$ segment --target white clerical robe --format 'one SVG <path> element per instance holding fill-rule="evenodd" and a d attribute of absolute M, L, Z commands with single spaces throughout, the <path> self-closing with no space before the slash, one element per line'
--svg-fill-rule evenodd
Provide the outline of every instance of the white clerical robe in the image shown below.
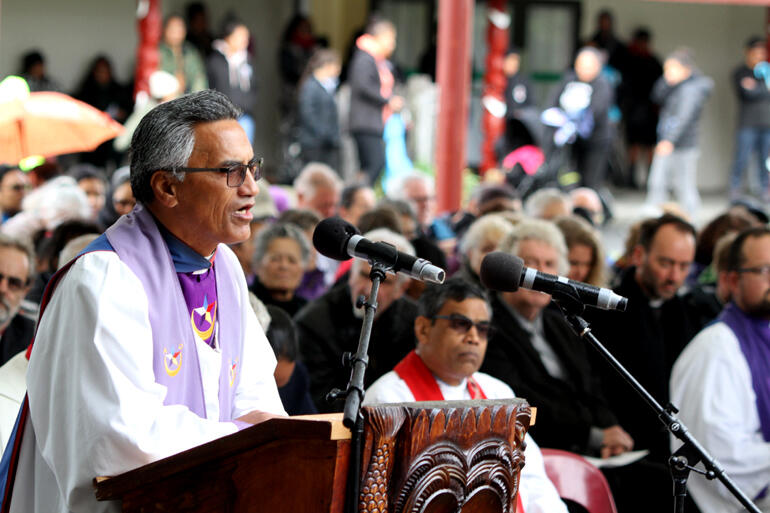
<path fill-rule="evenodd" d="M 679 408 L 678 416 L 689 429 L 691 433 L 721 464 L 725 471 L 750 499 L 764 512 L 770 512 L 770 444 L 763 439 L 749 367 L 733 331 L 725 323 L 719 322 L 706 327 L 686 346 L 673 367 L 671 381 L 671 402 Z M 693 472 L 688 479 L 688 489 L 702 513 L 728 513 L 745 511 L 741 505 L 719 481 L 710 481 Z M 677 450 L 682 443 L 672 438 L 672 450 Z M 757 497 L 766 489 L 765 498 Z"/>
<path fill-rule="evenodd" d="M 236 423 L 219 421 L 218 398 L 219 374 L 221 355 L 203 342 L 196 348 L 201 363 L 207 418 L 201 418 L 183 405 L 163 405 L 166 387 L 156 383 L 153 370 L 153 345 L 146 295 L 139 279 L 113 252 L 97 251 L 82 256 L 62 279 L 40 323 L 27 374 L 30 417 L 25 428 L 21 454 L 11 507 L 12 513 L 119 512 L 119 503 L 95 501 L 92 479 L 97 476 L 113 476 L 238 431 Z M 241 367 L 241 377 L 229 417 L 234 419 L 254 409 L 285 416 L 273 376 L 276 359 L 249 304 L 245 279 L 238 279 L 240 314 L 244 337 Z M 221 245 L 216 257 L 231 259 L 233 268 L 238 268 L 237 260 L 230 249 Z"/>
<path fill-rule="evenodd" d="M 526 438 L 525 460 L 526 464 L 522 470 L 519 491 L 525 513 L 567 513 L 567 507 L 561 500 L 556 489 L 546 474 L 540 449 L 531 436 L 527 433 Z M 367 389 L 363 403 L 365 405 L 385 403 L 412 402 L 414 397 L 407 385 L 395 371 L 390 371 L 378 379 Z M 505 399 L 515 397 L 511 387 L 499 380 L 480 371 L 472 375 L 488 399 Z M 471 400 L 466 381 L 456 386 L 450 385 L 436 378 L 436 380 L 445 400 Z"/>

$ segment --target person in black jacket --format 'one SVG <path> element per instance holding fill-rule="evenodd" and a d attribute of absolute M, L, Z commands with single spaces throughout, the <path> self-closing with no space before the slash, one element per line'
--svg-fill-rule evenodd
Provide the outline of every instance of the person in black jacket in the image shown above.
<path fill-rule="evenodd" d="M 255 127 L 255 122 L 251 112 L 256 103 L 256 95 L 257 85 L 256 78 L 248 50 L 250 39 L 249 29 L 240 21 L 233 19 L 228 19 L 224 24 L 221 38 L 212 43 L 213 50 L 207 59 L 206 65 L 209 87 L 224 94 L 243 112 L 238 121 L 244 129 L 251 143 L 253 144 Z"/>
<path fill-rule="evenodd" d="M 371 288 L 369 275 L 370 265 L 359 259 L 354 259 L 347 283 L 337 285 L 324 295 L 305 306 L 294 318 L 297 329 L 301 358 L 309 370 L 311 395 L 320 412 L 342 411 L 343 402 L 331 404 L 325 400 L 326 394 L 334 388 L 345 389 L 350 377 L 350 368 L 342 365 L 343 352 L 356 352 L 362 324 L 363 310 L 355 306 L 358 297 L 363 294 L 368 298 Z M 365 388 L 391 369 L 415 347 L 413 324 L 418 314 L 416 303 L 403 296 L 411 279 L 404 275 L 394 276 L 390 274 L 380 286 L 377 297 L 378 306 L 372 330 L 369 348 L 369 361 L 364 382 Z M 366 238 L 375 241 L 382 241 L 395 245 L 401 251 L 414 255 L 414 250 L 405 238 L 386 229 L 378 229 L 364 234 Z"/>
<path fill-rule="evenodd" d="M 669 187 L 674 188 L 677 200 L 686 211 L 693 215 L 697 212 L 700 202 L 696 181 L 697 163 L 699 154 L 698 143 L 698 131 L 703 108 L 714 87 L 714 83 L 712 79 L 703 75 L 697 70 L 691 51 L 681 48 L 668 56 L 664 62 L 664 75 L 653 85 L 652 100 L 661 106 L 657 128 L 658 142 L 655 148 L 648 183 L 648 192 L 646 203 L 653 208 L 658 207 L 665 202 Z"/>
<path fill-rule="evenodd" d="M 607 405 L 584 348 L 558 310 L 548 307 L 551 296 L 523 288 L 515 292 L 504 292 L 491 295 L 493 325 L 495 332 L 489 341 L 486 356 L 481 370 L 505 382 L 537 409 L 538 421 L 530 431 L 543 447 L 553 447 L 580 453 L 607 456 L 623 453 L 631 449 L 635 442 L 619 424 L 614 414 Z M 500 244 L 499 249 L 520 256 L 527 267 L 553 274 L 567 274 L 567 251 L 563 236 L 556 226 L 548 221 L 529 219 L 521 222 Z"/>
<path fill-rule="evenodd" d="M 770 154 L 770 88 L 768 88 L 768 70 L 766 41 L 758 37 L 753 37 L 747 41 L 745 52 L 745 62 L 733 72 L 734 86 L 739 100 L 740 110 L 736 138 L 735 155 L 730 180 L 730 194 L 733 199 L 740 194 L 741 180 L 752 152 L 756 152 L 758 165 L 759 189 L 753 192 L 766 202 L 770 201 L 770 195 L 768 189 L 768 168 L 766 160 Z M 761 70 L 764 65 L 765 72 L 763 77 Z"/>
<path fill-rule="evenodd" d="M 21 303 L 30 287 L 34 273 L 34 256 L 31 248 L 21 242 L 0 233 L 0 365 L 2 365 L 29 345 L 34 334 L 35 322 L 19 313 Z"/>
<path fill-rule="evenodd" d="M 371 185 L 375 182 L 385 165 L 385 149 L 383 137 L 384 122 L 391 112 L 398 112 L 403 106 L 403 98 L 393 94 L 394 77 L 387 60 L 394 51 L 396 43 L 396 28 L 391 22 L 383 19 L 375 19 L 368 24 L 364 34 L 356 40 L 356 49 L 352 56 L 347 75 L 351 91 L 349 127 L 357 147 L 360 163 L 360 168 Z"/>
<path fill-rule="evenodd" d="M 568 114 L 577 127 L 577 136 L 572 145 L 572 156 L 577 170 L 581 175 L 581 184 L 598 191 L 604 184 L 607 166 L 607 156 L 613 136 L 613 129 L 610 123 L 609 110 L 613 103 L 614 93 L 609 83 L 601 74 L 603 62 L 603 57 L 600 51 L 592 47 L 584 47 L 578 53 L 574 62 L 574 70 L 567 73 L 548 102 L 549 106 L 557 107 Z M 553 159 L 553 142 L 546 142 L 546 154 Z"/>
<path fill-rule="evenodd" d="M 641 225 L 639 239 L 632 253 L 633 266 L 623 271 L 619 285 L 613 288 L 616 293 L 629 299 L 626 311 L 588 311 L 594 332 L 607 348 L 649 392 L 659 403 L 665 405 L 669 400 L 669 381 L 671 368 L 678 355 L 700 328 L 687 305 L 678 294 L 684 283 L 694 259 L 696 235 L 693 226 L 675 215 L 667 214 L 646 221 Z M 608 365 L 597 356 L 596 369 L 602 381 L 605 394 L 614 413 L 635 440 L 635 449 L 650 449 L 652 459 L 665 465 L 670 454 L 668 433 L 649 407 Z"/>
<path fill-rule="evenodd" d="M 337 105 L 334 95 L 337 87 L 340 70 L 340 58 L 336 51 L 328 49 L 319 49 L 312 55 L 299 85 L 298 100 L 298 139 L 301 146 L 301 158 L 304 165 L 313 162 L 323 162 L 339 173 L 339 158 L 340 134 Z"/>

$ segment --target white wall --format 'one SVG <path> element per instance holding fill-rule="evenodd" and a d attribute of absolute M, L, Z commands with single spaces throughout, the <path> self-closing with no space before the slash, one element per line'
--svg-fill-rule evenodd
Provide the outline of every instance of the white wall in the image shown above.
<path fill-rule="evenodd" d="M 58 0 L 2 0 L 2 10 L 0 18 L 0 76 L 19 72 L 21 55 L 32 49 L 40 49 L 46 58 L 48 73 L 60 82 L 65 91 L 71 91 L 76 88 L 92 58 L 99 53 L 105 53 L 112 58 L 117 78 L 124 82 L 131 76 L 136 43 L 135 24 L 135 2 L 128 0 L 111 1 L 91 0 L 62 1 Z"/>
<path fill-rule="evenodd" d="M 743 60 L 743 45 L 750 35 L 763 35 L 767 7 L 758 7 L 667 3 L 637 0 L 610 1 L 606 0 L 584 0 L 581 35 L 586 36 L 593 32 L 597 12 L 606 6 L 615 13 L 616 33 L 626 40 L 636 27 L 642 25 L 650 28 L 653 34 L 653 46 L 661 58 L 679 46 L 685 45 L 695 50 L 696 61 L 703 72 L 715 80 L 715 88 L 704 113 L 701 128 L 701 154 L 698 179 L 700 189 L 704 191 L 726 191 L 727 179 L 732 159 L 734 130 L 737 117 L 737 102 L 730 78 L 731 72 Z"/>

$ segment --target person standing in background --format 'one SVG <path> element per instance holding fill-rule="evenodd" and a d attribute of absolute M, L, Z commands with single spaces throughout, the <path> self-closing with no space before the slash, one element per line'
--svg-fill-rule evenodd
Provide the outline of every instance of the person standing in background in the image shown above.
<path fill-rule="evenodd" d="M 254 143 L 255 122 L 251 112 L 256 103 L 256 93 L 257 87 L 256 78 L 248 50 L 250 39 L 250 33 L 245 24 L 238 20 L 232 18 L 225 21 L 222 32 L 222 37 L 212 43 L 213 50 L 206 63 L 209 87 L 223 93 L 243 112 L 238 121 L 246 133 L 250 143 Z"/>
<path fill-rule="evenodd" d="M 648 183 L 647 205 L 653 209 L 658 208 L 666 199 L 669 187 L 675 189 L 677 202 L 693 216 L 701 203 L 697 188 L 697 164 L 699 155 L 698 136 L 701 115 L 705 104 L 713 89 L 714 83 L 712 79 L 702 74 L 696 67 L 692 51 L 681 47 L 668 56 L 664 63 L 664 75 L 653 85 L 652 100 L 660 105 L 661 109 L 657 128 L 658 142 L 655 148 Z"/>
<path fill-rule="evenodd" d="M 181 16 L 172 14 L 165 21 L 163 32 L 163 38 L 159 45 L 160 62 L 159 69 L 172 74 L 179 82 L 178 95 L 199 91 L 207 88 L 208 84 L 205 67 L 200 55 L 193 44 L 185 40 L 186 32 L 185 23 Z"/>
<path fill-rule="evenodd" d="M 740 110 L 735 145 L 735 154 L 730 179 L 730 195 L 732 200 L 740 195 L 741 180 L 748 164 L 752 151 L 756 152 L 758 168 L 759 188 L 752 192 L 765 202 L 770 201 L 770 194 L 768 190 L 768 169 L 767 160 L 770 155 L 770 89 L 767 84 L 770 77 L 770 66 L 767 62 L 766 40 L 754 36 L 746 42 L 744 64 L 734 70 L 733 81 L 738 97 Z"/>
<path fill-rule="evenodd" d="M 392 22 L 377 17 L 369 22 L 364 34 L 356 40 L 356 48 L 350 63 L 348 74 L 348 80 L 351 89 L 350 112 L 350 131 L 356 143 L 360 162 L 360 169 L 370 184 L 375 183 L 385 165 L 385 150 L 383 138 L 384 123 L 391 113 L 400 111 L 404 103 L 403 98 L 393 94 L 394 77 L 387 60 L 396 48 L 396 29 Z"/>
<path fill-rule="evenodd" d="M 340 170 L 339 161 L 340 135 L 337 106 L 334 95 L 337 88 L 341 66 L 339 56 L 336 51 L 328 49 L 319 49 L 313 54 L 299 83 L 298 98 L 298 137 L 301 147 L 301 157 L 304 165 L 311 162 L 323 162 L 336 171 Z"/>

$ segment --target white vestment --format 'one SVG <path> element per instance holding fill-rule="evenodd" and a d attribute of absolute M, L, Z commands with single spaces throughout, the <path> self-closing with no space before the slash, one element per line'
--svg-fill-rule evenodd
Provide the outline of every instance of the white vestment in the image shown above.
<path fill-rule="evenodd" d="M 92 481 L 95 476 L 113 476 L 235 432 L 239 427 L 233 422 L 221 422 L 218 401 L 221 353 L 197 339 L 207 418 L 201 418 L 183 405 L 163 405 L 166 387 L 156 383 L 153 368 L 153 340 L 148 314 L 148 302 L 141 282 L 113 251 L 96 251 L 82 256 L 62 279 L 41 320 L 27 375 L 30 416 L 25 429 L 11 508 L 14 513 L 117 512 L 121 508 L 117 502 L 96 502 Z M 285 416 L 273 376 L 276 359 L 249 304 L 245 279 L 239 275 L 237 286 L 244 340 L 240 364 L 241 376 L 229 416 L 232 420 L 254 409 Z M 230 248 L 220 245 L 217 258 L 229 258 L 233 269 L 240 267 Z"/>
<path fill-rule="evenodd" d="M 519 491 L 525 513 L 567 513 L 567 507 L 561 500 L 556 489 L 546 474 L 540 449 L 531 436 L 526 434 L 525 465 L 521 472 L 521 477 Z M 395 371 L 390 371 L 374 382 L 366 391 L 363 405 L 386 403 L 413 402 L 414 397 L 405 381 L 401 379 Z M 488 399 L 506 399 L 515 397 L 511 387 L 499 380 L 480 371 L 472 375 Z M 459 386 L 453 386 L 436 379 L 445 400 L 470 400 L 471 398 L 465 379 Z"/>
<path fill-rule="evenodd" d="M 770 499 L 756 499 L 764 489 L 770 496 L 770 445 L 762 436 L 750 369 L 734 333 L 725 323 L 719 322 L 706 327 L 686 346 L 673 367 L 671 381 L 671 402 L 679 408 L 678 416 L 689 429 L 691 433 L 720 463 L 739 488 L 765 512 L 770 512 Z M 702 513 L 727 513 L 743 511 L 743 507 L 718 480 L 710 481 L 693 472 L 688 479 L 688 489 Z M 672 450 L 678 449 L 682 444 L 677 440 L 672 438 Z"/>
<path fill-rule="evenodd" d="M 5 363 L 0 369 L 0 453 L 1 455 L 12 432 L 22 403 L 26 392 L 25 376 L 28 365 L 26 357 L 26 350 L 19 353 Z"/>

